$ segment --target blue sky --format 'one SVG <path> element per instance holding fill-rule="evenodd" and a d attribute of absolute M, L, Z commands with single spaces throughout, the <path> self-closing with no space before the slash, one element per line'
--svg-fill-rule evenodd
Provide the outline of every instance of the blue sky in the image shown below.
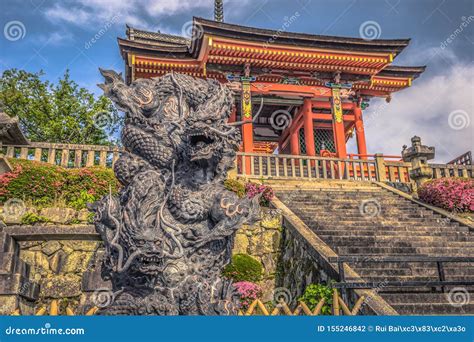
<path fill-rule="evenodd" d="M 472 150 L 474 143 L 474 64 L 474 2 L 469 0 L 259 0 L 224 0 L 226 22 L 265 28 L 280 29 L 287 19 L 298 12 L 297 20 L 292 21 L 288 31 L 321 34 L 360 37 L 360 31 L 365 22 L 372 21 L 377 24 L 376 35 L 380 38 L 412 38 L 411 44 L 394 62 L 399 65 L 427 65 L 427 71 L 412 87 L 395 95 L 391 103 L 387 104 L 380 100 L 373 100 L 365 115 L 369 152 L 399 153 L 403 144 L 408 144 L 414 134 L 421 135 L 423 142 L 437 147 L 437 161 L 447 161 L 468 150 Z M 213 0 L 66 0 L 62 1 L 42 0 L 2 0 L 0 6 L 0 23 L 3 33 L 0 38 L 0 71 L 11 68 L 19 68 L 31 71 L 43 70 L 47 79 L 55 81 L 68 69 L 76 82 L 97 94 L 102 93 L 96 86 L 101 80 L 97 67 L 111 68 L 122 71 L 124 67 L 115 38 L 124 37 L 126 23 L 138 28 L 181 35 L 184 26 L 194 16 L 212 18 Z M 101 30 L 106 32 L 94 43 L 90 40 Z M 351 140 L 349 147 L 353 152 L 356 144 Z"/>

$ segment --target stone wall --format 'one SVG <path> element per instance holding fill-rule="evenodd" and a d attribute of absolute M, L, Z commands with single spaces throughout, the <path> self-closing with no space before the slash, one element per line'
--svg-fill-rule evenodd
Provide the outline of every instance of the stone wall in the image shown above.
<path fill-rule="evenodd" d="M 90 225 L 71 224 L 67 225 L 50 222 L 33 225 L 14 225 L 10 228 L 16 232 L 34 232 L 35 237 L 27 233 L 28 237 L 17 241 L 20 260 L 31 266 L 29 276 L 30 280 L 40 285 L 39 297 L 35 304 L 36 309 L 43 307 L 49 307 L 49 303 L 54 299 L 59 299 L 62 307 L 68 306 L 78 313 L 84 312 L 84 307 L 91 307 L 91 297 L 96 290 L 106 288 L 110 285 L 100 280 L 100 257 L 103 250 L 101 241 L 90 240 L 98 237 L 94 232 L 94 227 Z M 264 292 L 264 301 L 271 300 L 279 268 L 280 250 L 282 230 L 281 215 L 278 211 L 267 208 L 262 208 L 262 220 L 252 226 L 244 225 L 237 233 L 233 253 L 244 253 L 252 256 L 261 262 L 264 268 L 263 278 L 260 284 Z M 41 211 L 52 221 L 59 221 L 66 222 L 61 218 L 77 218 L 79 214 L 65 208 L 52 208 L 47 211 Z M 75 233 L 86 228 L 89 232 L 87 236 Z"/>
<path fill-rule="evenodd" d="M 34 207 L 19 208 L 19 215 L 9 215 L 4 212 L 4 208 L 0 206 L 0 220 L 9 225 L 22 224 L 22 217 L 28 214 L 31 214 L 39 216 L 43 219 L 48 220 L 44 224 L 82 224 L 91 222 L 92 213 L 87 209 L 76 210 L 72 208 L 62 207 L 51 207 L 38 209 Z"/>
<path fill-rule="evenodd" d="M 260 284 L 264 293 L 263 299 L 266 301 L 272 300 L 272 294 L 275 287 L 275 280 L 278 275 L 278 262 L 280 254 L 282 230 L 282 219 L 281 215 L 277 210 L 266 208 L 262 208 L 262 220 L 252 225 L 245 225 L 237 231 L 233 252 L 234 254 L 241 253 L 250 255 L 258 260 L 262 263 L 264 270 L 263 279 Z"/>
<path fill-rule="evenodd" d="M 295 305 L 298 297 L 302 296 L 307 286 L 311 284 L 319 283 L 328 284 L 331 279 L 326 270 L 315 260 L 310 252 L 311 246 L 308 245 L 306 241 L 300 239 L 293 233 L 289 229 L 285 229 L 282 238 L 282 252 L 279 261 L 281 271 L 276 281 L 276 286 L 283 289 L 290 294 L 291 304 Z"/>
<path fill-rule="evenodd" d="M 91 258 L 102 242 L 94 241 L 68 240 L 59 241 L 23 241 L 19 242 L 20 248 L 20 258 L 31 266 L 31 278 L 40 285 L 40 298 L 36 304 L 37 308 L 49 305 L 49 302 L 54 299 L 60 299 L 65 306 L 66 302 L 70 307 L 76 309 L 82 293 L 81 287 L 83 274 L 87 271 Z"/>

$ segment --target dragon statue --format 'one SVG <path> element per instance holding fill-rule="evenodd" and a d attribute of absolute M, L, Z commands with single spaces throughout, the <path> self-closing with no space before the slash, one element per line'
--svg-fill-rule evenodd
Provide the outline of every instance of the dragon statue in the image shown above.
<path fill-rule="evenodd" d="M 238 313 L 239 300 L 231 281 L 221 276 L 222 268 L 230 262 L 235 232 L 242 224 L 255 222 L 259 215 L 258 197 L 253 199 L 241 198 L 224 188 L 227 171 L 233 167 L 241 137 L 236 124 L 227 123 L 233 104 L 232 92 L 218 81 L 198 79 L 185 75 L 173 73 L 151 79 L 139 79 L 127 86 L 120 75 L 113 71 L 100 69 L 106 81 L 99 85 L 105 93 L 126 116 L 121 138 L 125 149 L 114 165 L 115 175 L 123 186 L 118 195 L 110 194 L 94 205 L 96 229 L 104 242 L 105 250 L 102 268 L 102 277 L 111 281 L 113 288 L 113 299 L 109 305 L 100 309 L 101 315 L 229 315 Z"/>

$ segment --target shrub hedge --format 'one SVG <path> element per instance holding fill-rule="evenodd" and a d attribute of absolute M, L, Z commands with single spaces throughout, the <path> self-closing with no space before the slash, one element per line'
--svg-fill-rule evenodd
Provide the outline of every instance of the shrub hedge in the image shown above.
<path fill-rule="evenodd" d="M 119 188 L 119 184 L 114 175 L 113 170 L 98 166 L 86 168 L 68 169 L 59 166 L 38 162 L 25 160 L 11 159 L 9 161 L 14 171 L 0 175 L 0 202 L 3 203 L 10 198 L 18 198 L 35 206 L 44 207 L 55 205 L 62 203 L 65 205 L 79 210 L 85 208 L 87 203 L 92 203 L 108 193 L 110 188 L 114 194 Z"/>
<path fill-rule="evenodd" d="M 325 298 L 325 303 L 322 308 L 321 314 L 326 315 L 331 315 L 331 308 L 333 300 L 333 290 L 330 286 L 322 284 L 311 284 L 306 287 L 304 294 L 298 298 L 298 301 L 302 301 L 306 303 L 311 310 L 314 310 L 317 305 L 321 299 Z"/>
<path fill-rule="evenodd" d="M 232 279 L 236 282 L 240 282 L 244 281 L 251 282 L 255 283 L 261 280 L 263 272 L 263 267 L 261 263 L 257 260 L 249 255 L 245 254 L 235 254 L 232 258 L 232 262 L 226 266 L 222 274 L 228 278 Z"/>
<path fill-rule="evenodd" d="M 465 212 L 474 211 L 474 180 L 466 178 L 440 178 L 438 179 L 432 180 L 422 185 L 417 191 L 420 199 L 424 202 L 450 211 Z"/>

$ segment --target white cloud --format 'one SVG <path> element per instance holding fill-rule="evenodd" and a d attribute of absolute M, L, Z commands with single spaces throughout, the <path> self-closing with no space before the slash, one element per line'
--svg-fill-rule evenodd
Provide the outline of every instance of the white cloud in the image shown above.
<path fill-rule="evenodd" d="M 72 41 L 74 39 L 73 35 L 69 32 L 65 31 L 55 31 L 57 32 L 52 32 L 48 34 L 40 35 L 37 40 L 37 42 L 41 45 L 51 45 L 55 46 L 60 45 L 66 42 Z"/>
<path fill-rule="evenodd" d="M 45 11 L 46 17 L 52 21 L 72 23 L 87 28 L 87 24 L 95 24 L 102 23 L 116 16 L 120 16 L 120 23 L 126 23 L 146 28 L 151 26 L 146 21 L 146 16 L 154 16 L 173 15 L 183 13 L 193 13 L 190 11 L 200 8 L 209 8 L 210 15 L 212 12 L 213 1 L 201 0 L 130 0 L 126 1 L 108 0 L 76 0 L 67 2 L 57 3 Z"/>
<path fill-rule="evenodd" d="M 120 24 L 129 24 L 143 29 L 154 30 L 162 29 L 166 27 L 163 22 L 156 24 L 157 21 L 175 15 L 183 14 L 183 24 L 187 21 L 191 20 L 194 13 L 198 10 L 205 9 L 209 14 L 208 18 L 212 18 L 214 2 L 211 0 L 69 0 L 54 4 L 44 12 L 47 18 L 53 22 L 74 24 L 83 28 L 93 30 L 104 23 L 118 16 L 119 20 L 113 22 Z M 226 18 L 232 13 L 233 15 L 245 8 L 245 4 L 251 2 L 251 0 L 241 0 L 237 1 L 228 1 L 224 3 Z"/>
<path fill-rule="evenodd" d="M 403 145 L 410 145 L 411 136 L 417 135 L 421 137 L 424 144 L 436 147 L 436 161 L 447 162 L 474 147 L 474 85 L 472 81 L 474 77 L 474 65 L 457 64 L 446 69 L 442 76 L 437 76 L 427 79 L 422 78 L 415 80 L 413 86 L 393 95 L 392 101 L 386 105 L 383 99 L 372 100 L 370 107 L 365 112 L 365 127 L 369 153 L 382 152 L 386 154 L 400 154 Z M 449 114 L 456 111 L 463 113 L 461 118 L 470 123 L 464 125 L 462 129 L 452 129 L 449 120 Z"/>

